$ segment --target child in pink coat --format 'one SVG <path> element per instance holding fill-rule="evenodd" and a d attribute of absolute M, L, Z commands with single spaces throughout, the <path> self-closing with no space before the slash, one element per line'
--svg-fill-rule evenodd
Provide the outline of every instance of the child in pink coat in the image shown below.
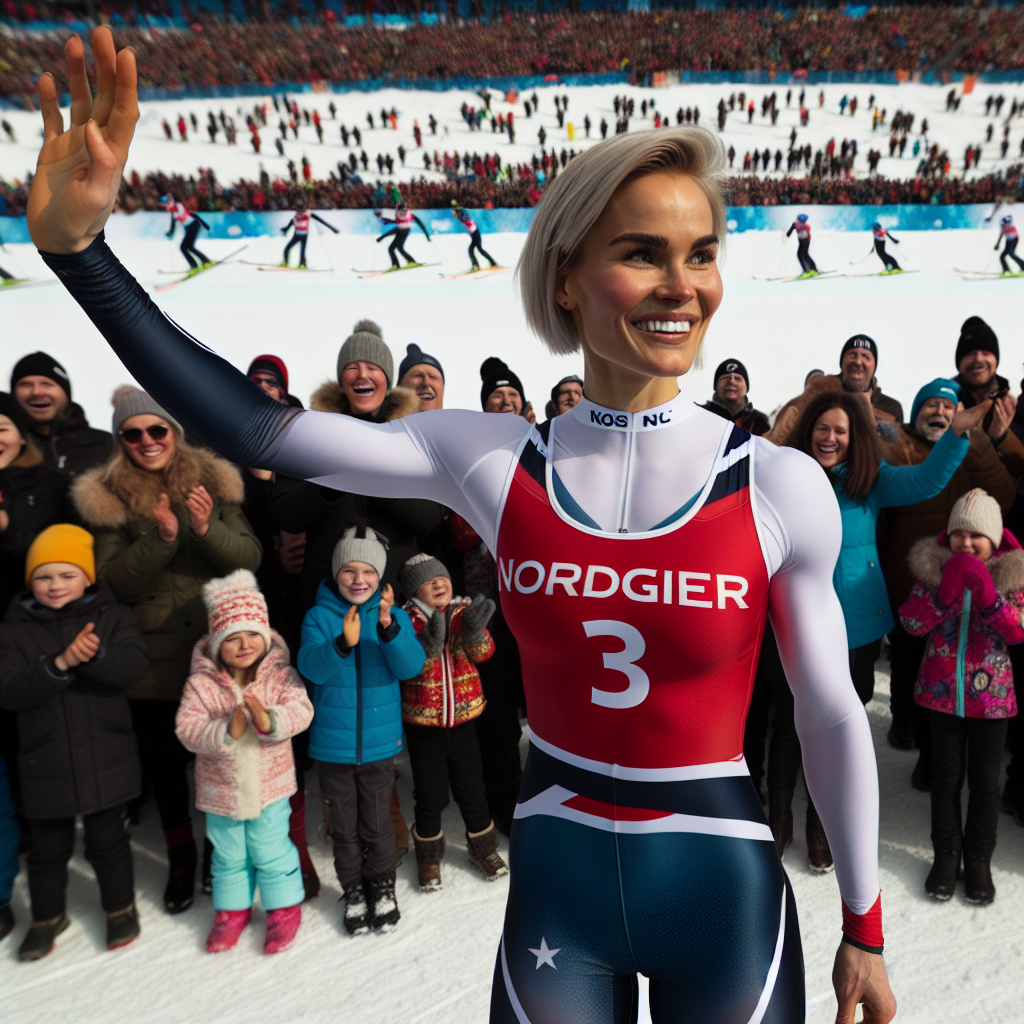
<path fill-rule="evenodd" d="M 918 579 L 909 599 L 900 609 L 900 621 L 910 634 L 929 637 L 915 690 L 915 702 L 929 710 L 933 746 L 932 781 L 932 839 L 936 858 L 924 886 L 935 899 L 948 900 L 953 896 L 962 855 L 967 901 L 984 905 L 995 900 L 989 861 L 995 846 L 999 805 L 998 780 L 1008 721 L 1017 711 L 1008 645 L 1024 642 L 1024 551 L 1012 533 L 1003 529 L 999 503 L 981 489 L 974 489 L 959 499 L 953 507 L 946 531 L 937 538 L 924 538 L 912 548 L 908 561 Z M 970 790 L 966 829 L 962 828 L 960 794 L 966 774 Z"/>
<path fill-rule="evenodd" d="M 304 896 L 298 853 L 288 834 L 291 797 L 297 788 L 290 738 L 308 727 L 314 711 L 281 637 L 269 627 L 266 603 L 250 571 L 240 570 L 203 587 L 210 631 L 194 647 L 191 668 L 176 718 L 176 734 L 185 747 L 196 754 L 195 775 L 196 807 L 206 813 L 206 833 L 213 845 L 212 882 L 215 921 L 207 939 L 208 952 L 233 949 L 251 917 L 256 886 L 268 915 L 265 953 L 277 953 L 293 943 L 301 920 L 300 905 Z"/>

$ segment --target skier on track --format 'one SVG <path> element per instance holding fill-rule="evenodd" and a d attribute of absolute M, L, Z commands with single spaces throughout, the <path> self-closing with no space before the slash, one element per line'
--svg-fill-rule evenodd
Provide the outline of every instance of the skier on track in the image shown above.
<path fill-rule="evenodd" d="M 470 244 L 468 252 L 474 272 L 480 269 L 475 253 L 476 250 L 489 261 L 491 267 L 496 267 L 498 263 L 482 247 L 481 233 L 475 222 L 471 219 L 463 208 L 453 199 L 451 203 L 453 216 L 463 224 L 470 236 Z"/>
<path fill-rule="evenodd" d="M 1015 252 L 1018 242 L 1018 231 L 1014 225 L 1011 215 L 1004 215 L 1001 220 L 1001 234 L 994 249 L 998 251 L 1001 243 L 1005 243 L 1004 251 L 999 255 L 1003 276 L 1015 276 L 1024 273 L 1024 262 Z M 1007 262 L 1007 258 L 1014 260 L 1020 269 L 1015 272 L 1011 270 Z"/>
<path fill-rule="evenodd" d="M 423 265 L 418 262 L 405 250 L 404 245 L 412 228 L 414 221 L 421 229 L 429 242 L 430 234 L 421 220 L 408 209 L 404 201 L 400 201 L 396 206 L 394 213 L 390 218 L 378 209 L 373 212 L 382 223 L 394 223 L 393 227 L 383 232 L 375 241 L 379 242 L 388 236 L 395 235 L 388 250 L 393 269 L 399 269 L 400 265 L 396 253 L 400 253 L 407 261 L 407 267 L 415 267 Z"/>
<path fill-rule="evenodd" d="M 703 128 L 667 128 L 618 135 L 576 157 L 551 185 L 531 225 L 518 269 L 527 322 L 556 354 L 584 353 L 585 399 L 541 429 L 521 418 L 452 410 L 418 413 L 386 423 L 283 406 L 164 315 L 108 248 L 101 232 L 112 208 L 138 116 L 134 53 L 115 49 L 109 28 L 92 33 L 99 91 L 93 104 L 80 38 L 66 43 L 74 121 L 64 132 L 55 80 L 44 74 L 38 83 L 45 133 L 29 205 L 31 238 L 138 382 L 189 430 L 234 462 L 313 479 L 329 487 L 390 498 L 420 497 L 450 506 L 475 528 L 495 557 L 503 610 L 519 641 L 531 730 L 530 749 L 511 838 L 513 873 L 492 991 L 491 1024 L 636 1020 L 639 972 L 648 976 L 654 1024 L 792 1024 L 806 1013 L 802 955 L 793 896 L 742 756 L 744 721 L 766 618 L 770 614 L 793 697 L 805 776 L 833 851 L 844 922 L 833 973 L 842 1024 L 863 1004 L 865 1024 L 889 1023 L 897 1010 L 882 959 L 877 773 L 868 718 L 850 680 L 842 611 L 831 581 L 843 530 L 832 486 L 812 459 L 748 434 L 683 397 L 676 380 L 690 370 L 724 294 L 716 256 L 726 230 L 721 142 Z"/>
<path fill-rule="evenodd" d="M 879 221 L 875 221 L 872 226 L 875 251 L 886 267 L 884 273 L 902 273 L 902 270 L 894 257 L 886 252 L 886 237 L 895 244 L 900 244 Z"/>
<path fill-rule="evenodd" d="M 304 205 L 300 205 L 292 219 L 285 226 L 280 229 L 282 233 L 286 233 L 294 224 L 294 233 L 284 249 L 283 259 L 279 266 L 288 268 L 290 251 L 296 244 L 300 246 L 298 268 L 306 268 L 306 248 L 311 219 L 314 219 L 337 235 L 339 231 L 315 213 L 310 212 Z"/>
<path fill-rule="evenodd" d="M 194 272 L 214 264 L 194 246 L 200 227 L 210 231 L 209 225 L 196 214 L 190 213 L 182 203 L 176 202 L 172 196 L 164 195 L 160 200 L 166 210 L 170 212 L 171 220 L 166 237 L 172 237 L 176 224 L 180 223 L 184 230 L 184 237 L 180 249 L 190 267 L 190 272 Z"/>
<path fill-rule="evenodd" d="M 801 212 L 787 232 L 785 237 L 789 237 L 795 230 L 798 238 L 798 247 L 797 254 L 802 270 L 800 277 L 809 277 L 818 274 L 816 264 L 809 254 L 809 248 L 811 233 L 808 216 Z"/>

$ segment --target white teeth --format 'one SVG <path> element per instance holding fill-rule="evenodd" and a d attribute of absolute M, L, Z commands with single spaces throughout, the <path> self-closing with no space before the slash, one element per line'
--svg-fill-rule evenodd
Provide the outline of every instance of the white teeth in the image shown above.
<path fill-rule="evenodd" d="M 691 324 L 687 321 L 644 321 L 638 323 L 636 326 L 645 331 L 657 333 L 669 333 L 676 334 L 689 333 Z"/>

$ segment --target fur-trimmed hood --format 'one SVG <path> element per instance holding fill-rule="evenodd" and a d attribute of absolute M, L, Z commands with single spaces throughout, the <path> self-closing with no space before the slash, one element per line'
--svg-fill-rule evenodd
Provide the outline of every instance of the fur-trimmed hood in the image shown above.
<path fill-rule="evenodd" d="M 389 389 L 381 406 L 371 417 L 364 417 L 376 422 L 389 422 L 420 411 L 420 400 L 413 389 L 400 386 L 396 386 Z M 329 381 L 320 386 L 311 397 L 310 406 L 311 410 L 354 416 L 348 399 L 339 383 L 335 381 Z"/>
<path fill-rule="evenodd" d="M 106 463 L 79 476 L 72 485 L 71 495 L 78 512 L 89 529 L 118 529 L 131 523 L 154 523 L 152 512 L 162 493 L 169 493 L 173 506 L 184 506 L 184 492 L 202 484 L 214 500 L 227 504 L 241 505 L 245 495 L 242 476 L 235 466 L 209 450 L 190 446 L 179 439 L 175 459 L 168 471 L 157 473 L 145 471 L 135 466 L 121 450 L 116 451 Z"/>
<path fill-rule="evenodd" d="M 1015 593 L 1024 592 L 1024 551 L 1008 531 L 1004 531 L 1004 539 L 1000 547 L 984 565 L 989 572 L 998 591 L 1003 597 Z M 945 542 L 945 533 L 937 537 L 923 538 L 914 544 L 908 556 L 909 567 L 915 576 L 931 587 L 938 587 L 941 581 L 943 567 L 952 556 L 952 552 Z M 1007 535 L 1014 541 L 1011 545 L 1007 540 Z"/>

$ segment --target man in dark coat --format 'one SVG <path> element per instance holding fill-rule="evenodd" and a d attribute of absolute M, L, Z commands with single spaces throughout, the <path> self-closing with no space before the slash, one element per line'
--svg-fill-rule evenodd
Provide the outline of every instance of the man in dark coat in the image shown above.
<path fill-rule="evenodd" d="M 113 451 L 113 437 L 107 432 L 90 427 L 81 406 L 71 401 L 71 384 L 68 374 L 60 363 L 44 352 L 36 352 L 21 358 L 12 371 L 10 387 L 29 420 L 31 436 L 42 454 L 46 464 L 73 477 L 106 461 Z"/>
<path fill-rule="evenodd" d="M 749 377 L 746 367 L 737 359 L 730 358 L 723 361 L 716 370 L 713 397 L 702 407 L 734 422 L 741 428 L 755 435 L 759 436 L 769 431 L 770 425 L 767 415 L 754 408 L 748 396 L 749 386 Z"/>

